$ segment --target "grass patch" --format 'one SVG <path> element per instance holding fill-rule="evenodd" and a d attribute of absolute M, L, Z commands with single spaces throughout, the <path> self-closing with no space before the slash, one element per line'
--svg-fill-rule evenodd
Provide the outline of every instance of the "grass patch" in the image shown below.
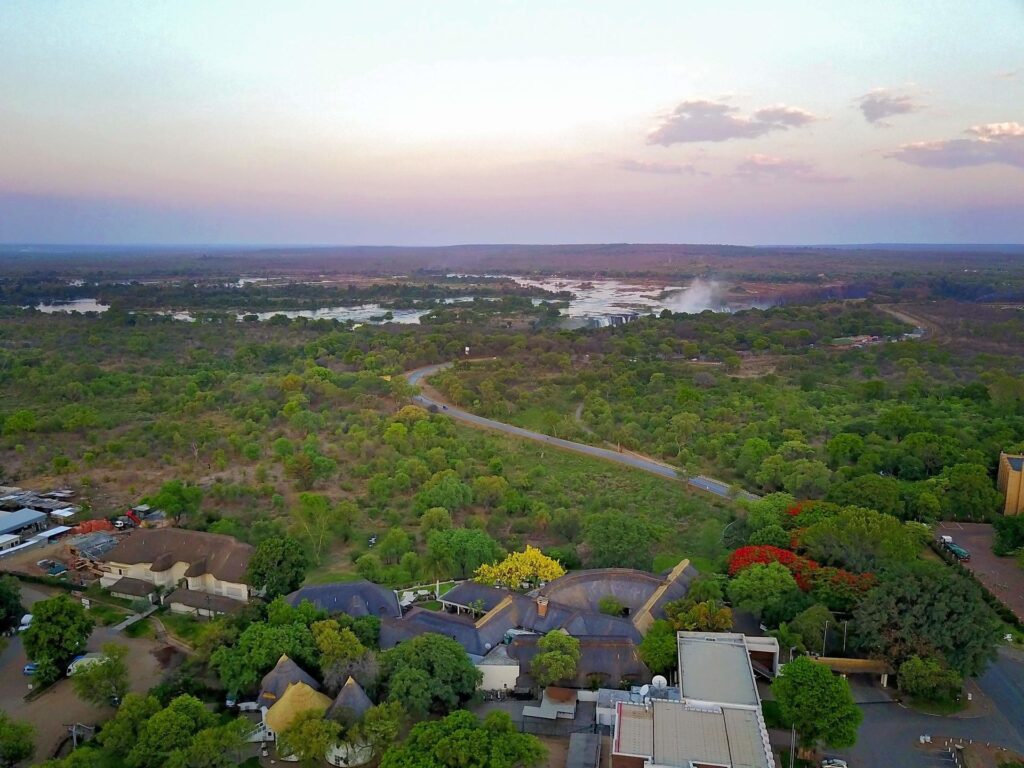
<path fill-rule="evenodd" d="M 202 621 L 192 616 L 167 612 L 160 615 L 160 620 L 168 632 L 186 643 L 194 646 L 200 643 L 209 630 L 211 621 Z"/>
<path fill-rule="evenodd" d="M 442 608 L 440 601 L 432 600 L 430 601 L 418 602 L 414 605 L 427 610 L 436 611 L 440 611 Z"/>
<path fill-rule="evenodd" d="M 350 582 L 358 580 L 360 577 L 354 571 L 348 570 L 340 570 L 337 562 L 329 562 L 314 569 L 308 573 L 304 582 L 305 585 L 312 585 L 342 582 Z"/>
<path fill-rule="evenodd" d="M 86 612 L 89 617 L 99 626 L 110 626 L 118 623 L 129 614 L 128 611 L 109 605 L 94 602 Z"/>
<path fill-rule="evenodd" d="M 958 701 L 928 701 L 916 699 L 909 699 L 907 703 L 914 709 L 927 714 L 938 715 L 950 715 L 961 711 L 965 708 L 967 703 L 964 697 L 962 697 Z"/>
<path fill-rule="evenodd" d="M 129 625 L 124 631 L 124 635 L 131 638 L 142 638 L 155 639 L 156 635 L 156 630 L 149 618 L 147 618 Z"/>

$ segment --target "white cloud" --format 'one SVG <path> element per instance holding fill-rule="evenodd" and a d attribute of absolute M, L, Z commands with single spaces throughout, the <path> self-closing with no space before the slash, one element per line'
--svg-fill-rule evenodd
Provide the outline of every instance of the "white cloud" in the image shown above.
<path fill-rule="evenodd" d="M 668 175 L 694 175 L 696 172 L 696 167 L 692 164 L 688 163 L 682 164 L 641 161 L 629 159 L 624 159 L 619 164 L 620 169 L 632 172 L 646 173 Z"/>
<path fill-rule="evenodd" d="M 782 131 L 812 123 L 820 119 L 809 112 L 798 108 L 779 105 L 761 108 L 750 115 L 743 115 L 739 108 L 724 103 L 707 100 L 690 100 L 680 103 L 670 114 L 666 115 L 648 136 L 647 143 L 668 146 L 673 144 L 710 141 L 714 142 L 746 138 L 756 138 L 775 131 Z"/>
<path fill-rule="evenodd" d="M 880 88 L 863 95 L 857 99 L 858 104 L 861 111 L 867 121 L 879 127 L 887 127 L 891 125 L 885 119 L 890 117 L 919 111 L 922 107 L 911 95 L 905 92 L 901 92 Z"/>
<path fill-rule="evenodd" d="M 973 126 L 964 132 L 973 138 L 915 142 L 904 145 L 887 156 L 906 163 L 925 167 L 951 169 L 992 164 L 1001 164 L 1024 168 L 1024 124 L 1013 122 L 1000 122 Z"/>
<path fill-rule="evenodd" d="M 792 179 L 800 181 L 815 183 L 839 183 L 849 181 L 850 177 L 820 172 L 812 162 L 784 158 L 761 154 L 754 154 L 749 156 L 736 167 L 735 175 L 744 178 L 757 180 L 762 179 Z"/>

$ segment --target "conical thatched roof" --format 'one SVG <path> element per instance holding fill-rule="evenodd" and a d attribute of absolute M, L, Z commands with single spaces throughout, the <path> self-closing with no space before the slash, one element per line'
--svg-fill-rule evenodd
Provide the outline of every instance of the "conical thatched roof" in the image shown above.
<path fill-rule="evenodd" d="M 290 684 L 303 683 L 315 690 L 320 690 L 320 684 L 286 655 L 282 655 L 273 669 L 265 675 L 261 683 L 259 703 L 269 707 L 279 700 Z"/>
<path fill-rule="evenodd" d="M 348 721 L 356 722 L 374 705 L 363 689 L 353 677 L 349 677 L 328 711 L 328 715 L 333 718 L 340 717 Z"/>
<path fill-rule="evenodd" d="M 300 713 L 310 710 L 317 710 L 322 715 L 332 704 L 331 699 L 303 682 L 290 684 L 284 693 L 278 700 L 267 712 L 265 718 L 266 725 L 276 733 L 280 733 L 287 729 Z"/>

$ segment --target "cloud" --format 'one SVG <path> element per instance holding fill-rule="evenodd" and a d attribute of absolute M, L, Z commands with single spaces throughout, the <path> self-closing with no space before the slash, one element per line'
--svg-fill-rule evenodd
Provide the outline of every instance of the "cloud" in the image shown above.
<path fill-rule="evenodd" d="M 904 145 L 886 156 L 907 163 L 923 167 L 952 169 L 993 164 L 1001 164 L 1024 168 L 1024 124 L 1013 122 L 1000 122 L 973 126 L 964 132 L 972 138 L 917 142 Z"/>
<path fill-rule="evenodd" d="M 919 110 L 923 107 L 916 102 L 911 95 L 892 91 L 885 89 L 876 89 L 858 98 L 859 107 L 866 120 L 870 123 L 880 127 L 887 127 L 891 125 L 884 119 L 892 116 L 911 113 Z"/>
<path fill-rule="evenodd" d="M 762 154 L 754 154 L 749 156 L 736 167 L 735 175 L 741 177 L 754 180 L 769 179 L 794 179 L 800 181 L 815 183 L 840 183 L 850 181 L 850 177 L 823 173 L 817 170 L 815 164 L 805 161 L 788 159 Z"/>
<path fill-rule="evenodd" d="M 780 105 L 761 108 L 749 116 L 741 114 L 740 109 L 720 102 L 705 100 L 689 100 L 681 103 L 669 114 L 663 117 L 659 125 L 648 135 L 647 144 L 669 146 L 673 144 L 709 141 L 717 142 L 733 139 L 756 138 L 774 131 L 782 131 L 812 123 L 820 118 L 802 109 Z"/>
<path fill-rule="evenodd" d="M 685 164 L 665 163 L 641 161 L 629 159 L 624 159 L 619 164 L 620 169 L 632 172 L 646 173 L 668 175 L 680 175 L 684 174 L 693 175 L 696 173 L 696 167 L 689 163 Z"/>
<path fill-rule="evenodd" d="M 1020 69 L 1016 69 L 1014 70 L 1009 70 L 997 72 L 994 75 L 995 78 L 1000 79 L 1011 79 L 1015 78 L 1023 72 L 1024 70 Z"/>

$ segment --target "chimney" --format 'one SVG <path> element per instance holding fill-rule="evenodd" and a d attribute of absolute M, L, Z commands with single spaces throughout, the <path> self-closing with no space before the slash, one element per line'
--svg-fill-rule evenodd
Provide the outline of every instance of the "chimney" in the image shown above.
<path fill-rule="evenodd" d="M 542 618 L 546 617 L 548 606 L 549 601 L 547 597 L 543 596 L 538 596 L 536 600 L 538 615 L 541 619 Z"/>

